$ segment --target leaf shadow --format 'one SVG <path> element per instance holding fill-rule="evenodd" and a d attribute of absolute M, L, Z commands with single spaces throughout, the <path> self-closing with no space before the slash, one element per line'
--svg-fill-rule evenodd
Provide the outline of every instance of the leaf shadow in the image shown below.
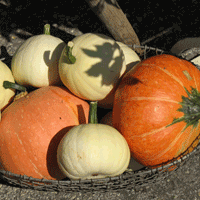
<path fill-rule="evenodd" d="M 112 85 L 114 86 L 117 82 L 122 73 L 123 61 L 124 57 L 123 53 L 118 44 L 111 44 L 107 42 L 105 42 L 101 45 L 94 45 L 95 49 L 96 50 L 82 49 L 82 50 L 88 57 L 93 58 L 94 58 L 100 61 L 95 64 L 94 64 L 86 71 L 85 72 L 86 74 L 93 77 L 97 77 L 101 76 L 101 86 L 105 85 L 107 86 Z M 120 51 L 119 56 L 115 55 L 117 50 L 119 53 Z"/>

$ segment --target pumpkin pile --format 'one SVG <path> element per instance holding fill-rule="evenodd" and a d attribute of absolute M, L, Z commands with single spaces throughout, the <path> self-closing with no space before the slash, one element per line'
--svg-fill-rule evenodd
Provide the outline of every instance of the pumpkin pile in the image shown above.
<path fill-rule="evenodd" d="M 0 124 L 0 169 L 6 170 L 16 174 L 25 175 L 40 179 L 59 180 L 66 178 L 75 179 L 90 179 L 110 177 L 122 174 L 128 167 L 136 170 L 144 166 L 153 167 L 169 161 L 187 150 L 199 134 L 200 106 L 199 102 L 200 94 L 200 74 L 197 68 L 189 62 L 166 54 L 151 57 L 141 61 L 140 57 L 130 48 L 124 44 L 102 34 L 87 33 L 76 37 L 71 41 L 65 42 L 58 38 L 50 35 L 49 28 L 46 24 L 44 33 L 27 39 L 18 49 L 13 56 L 11 64 L 11 71 L 4 63 L 0 61 L 0 109 L 2 113 Z M 98 125 L 98 108 L 109 109 L 107 114 L 101 121 Z M 17 95 L 16 90 L 26 91 L 25 86 L 30 92 L 21 98 Z"/>
<path fill-rule="evenodd" d="M 1 169 L 17 174 L 30 176 L 36 178 L 55 179 L 60 180 L 66 177 L 73 179 L 101 178 L 109 176 L 115 176 L 124 172 L 128 167 L 130 160 L 130 149 L 125 139 L 117 130 L 110 126 L 102 124 L 97 124 L 97 105 L 96 101 L 103 99 L 114 87 L 117 83 L 119 79 L 126 70 L 126 66 L 124 54 L 119 45 L 112 39 L 101 34 L 95 34 L 89 33 L 75 38 L 66 44 L 58 38 L 50 35 L 45 28 L 45 34 L 34 36 L 26 40 L 17 50 L 13 56 L 11 64 L 11 71 L 3 62 L 1 69 L 6 75 L 0 77 L 2 94 L 1 95 L 1 102 L 2 118 L 0 124 L 1 133 L 0 138 L 1 143 L 0 164 Z M 25 86 L 30 92 L 26 95 L 20 98 L 14 91 L 19 89 L 25 92 L 21 86 Z M 89 102 L 94 103 L 95 106 L 90 107 Z M 15 94 L 15 102 L 12 101 Z M 73 47 L 69 46 L 72 42 Z"/>

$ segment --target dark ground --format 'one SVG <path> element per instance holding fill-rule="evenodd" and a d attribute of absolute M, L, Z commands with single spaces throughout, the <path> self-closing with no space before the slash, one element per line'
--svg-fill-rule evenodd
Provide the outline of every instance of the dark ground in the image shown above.
<path fill-rule="evenodd" d="M 8 1 L 4 0 L 0 0 L 0 43 L 1 45 L 0 58 L 5 57 L 5 61 L 9 66 L 11 57 L 15 51 L 23 41 L 32 35 L 42 34 L 44 23 L 51 23 L 51 34 L 61 38 L 66 42 L 71 39 L 81 31 L 82 33 L 93 32 L 103 33 L 110 36 L 110 34 L 99 20 L 89 8 L 85 1 L 72 0 L 68 2 L 60 0 L 54 1 L 37 1 L 24 0 L 16 1 L 12 0 Z M 200 32 L 199 20 L 199 16 L 200 3 L 196 0 L 191 0 L 183 3 L 179 0 L 160 1 L 156 0 L 151 2 L 142 0 L 131 2 L 119 0 L 119 4 L 134 28 L 141 42 L 142 42 L 168 28 L 173 27 L 171 31 L 164 35 L 146 44 L 153 47 L 157 47 L 164 50 L 170 50 L 175 43 L 181 39 L 187 37 L 198 37 Z M 161 182 L 151 185 L 139 192 L 131 191 L 113 192 L 93 194 L 72 193 L 66 194 L 53 192 L 37 191 L 8 186 L 4 182 L 0 180 L 0 199 L 16 200 L 35 199 L 76 199 L 93 200 L 107 199 L 114 200 L 123 199 L 127 200 L 131 199 L 144 200 L 169 200 L 173 199 L 182 200 L 195 200 L 200 199 L 200 155 L 198 154 L 193 156 L 176 172 Z"/>

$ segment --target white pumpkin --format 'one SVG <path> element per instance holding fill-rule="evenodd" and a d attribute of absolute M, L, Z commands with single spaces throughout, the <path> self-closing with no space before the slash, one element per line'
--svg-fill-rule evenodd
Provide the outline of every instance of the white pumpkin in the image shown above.
<path fill-rule="evenodd" d="M 110 126 L 102 124 L 83 124 L 74 127 L 67 133 L 61 141 L 58 147 L 57 156 L 59 166 L 61 170 L 68 178 L 75 179 L 80 179 L 103 178 L 109 176 L 115 176 L 120 174 L 124 172 L 127 168 L 129 164 L 130 160 L 130 151 L 127 143 L 123 136 L 115 129 Z"/>
<path fill-rule="evenodd" d="M 4 109 L 13 99 L 15 94 L 15 89 L 8 89 L 4 88 L 3 83 L 5 81 L 13 82 L 14 83 L 15 81 L 11 71 L 7 65 L 0 60 L 0 111 Z"/>
<path fill-rule="evenodd" d="M 130 150 L 128 145 L 124 137 L 114 128 L 108 125 L 95 123 L 96 120 L 92 121 L 90 117 L 90 122 L 94 122 L 92 123 L 79 125 L 74 127 L 68 132 L 64 136 L 58 146 L 57 153 L 57 159 L 59 167 L 66 176 L 71 179 L 92 179 L 110 177 L 119 175 L 123 173 L 127 168 L 129 164 L 130 160 Z M 95 118 L 90 109 L 90 115 Z"/>
<path fill-rule="evenodd" d="M 126 69 L 124 55 L 121 49 L 117 43 L 111 38 L 102 34 L 87 33 L 76 37 L 71 41 L 68 44 L 63 51 L 59 63 L 59 73 L 62 81 L 65 86 L 73 93 L 77 96 L 81 98 L 86 100 L 95 101 L 103 99 L 112 89 L 117 83 L 119 79 Z M 71 62 L 70 59 L 70 54 L 75 60 Z"/>
<path fill-rule="evenodd" d="M 123 43 L 117 41 L 118 46 L 119 45 L 123 52 L 125 57 L 126 69 L 125 73 L 126 73 L 131 69 L 137 65 L 141 60 L 140 58 L 135 51 Z M 110 93 L 103 99 L 98 102 L 98 105 L 103 108 L 111 109 L 113 108 L 114 94 L 117 87 L 117 84 L 116 87 L 112 89 Z"/>
<path fill-rule="evenodd" d="M 32 36 L 23 43 L 17 50 L 13 56 L 11 64 L 11 68 L 13 75 L 15 79 L 18 84 L 26 86 L 41 87 L 52 85 L 60 85 L 61 83 L 58 70 L 58 64 L 61 53 L 65 45 L 65 43 L 60 39 L 50 35 L 42 34 L 40 35 Z"/>

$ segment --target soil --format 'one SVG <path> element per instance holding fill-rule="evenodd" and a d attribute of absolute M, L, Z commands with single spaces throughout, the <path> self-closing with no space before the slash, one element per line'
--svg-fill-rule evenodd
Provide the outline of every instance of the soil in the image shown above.
<path fill-rule="evenodd" d="M 41 1 L 19 0 L 21 1 L 0 0 L 0 58 L 5 58 L 4 62 L 9 66 L 12 56 L 16 50 L 27 38 L 42 33 L 44 24 L 48 23 L 51 24 L 51 34 L 67 41 L 82 33 L 93 32 L 102 33 L 111 36 L 107 29 L 89 8 L 85 1 L 71 0 L 70 3 L 59 0 L 55 2 L 50 2 L 46 0 Z M 143 0 L 137 1 L 130 5 L 131 1 L 123 1 L 119 0 L 118 2 L 131 24 L 134 28 L 139 38 L 142 43 L 152 47 L 157 47 L 164 50 L 169 51 L 174 44 L 182 38 L 199 36 L 199 13 L 200 3 L 196 0 L 187 1 L 187 4 L 182 4 L 180 0 L 171 0 L 161 3 L 157 0 L 151 2 Z M 98 200 L 102 199 L 123 200 L 135 199 L 140 200 L 169 200 L 173 199 L 182 200 L 195 200 L 200 199 L 200 163 L 200 154 L 194 154 L 181 168 L 162 181 L 146 187 L 138 191 L 133 190 L 131 191 L 124 190 L 119 192 L 113 192 L 89 194 L 79 193 L 62 193 L 41 191 L 19 188 L 14 186 L 10 186 L 0 179 L 0 199 L 18 200 L 33 199 L 63 199 L 82 199 L 87 200 L 91 199 Z M 172 26 L 171 31 L 147 43 L 144 41 Z"/>

